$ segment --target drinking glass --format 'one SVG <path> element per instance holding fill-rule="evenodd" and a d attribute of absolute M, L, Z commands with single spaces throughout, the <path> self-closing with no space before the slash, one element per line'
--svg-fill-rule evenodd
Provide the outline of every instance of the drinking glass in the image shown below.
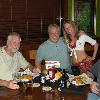
<path fill-rule="evenodd" d="M 31 73 L 28 73 L 23 77 L 27 80 L 23 82 L 23 84 L 24 90 L 23 88 L 25 100 L 32 100 L 32 91 L 33 87 L 32 89 L 33 85 L 32 87 L 33 81 L 32 80 L 33 78 Z"/>
<path fill-rule="evenodd" d="M 72 71 L 75 76 L 80 75 L 80 71 L 79 66 L 73 66 L 75 65 L 71 66 L 72 70 Z"/>
<path fill-rule="evenodd" d="M 14 72 L 16 73 L 12 74 L 13 80 L 14 80 L 17 82 L 18 86 L 21 81 L 21 73 L 19 72 Z"/>
<path fill-rule="evenodd" d="M 32 81 L 28 81 L 30 82 L 24 82 L 23 84 L 24 88 L 23 92 L 24 90 L 24 94 L 25 100 L 32 100 Z"/>
<path fill-rule="evenodd" d="M 17 81 L 17 85 L 18 84 L 20 88 L 19 87 L 20 93 L 24 95 L 25 100 L 32 100 L 32 86 L 33 80 L 32 82 L 33 77 L 32 73 L 26 72 L 15 72 L 17 73 L 13 74 L 13 79 Z"/>

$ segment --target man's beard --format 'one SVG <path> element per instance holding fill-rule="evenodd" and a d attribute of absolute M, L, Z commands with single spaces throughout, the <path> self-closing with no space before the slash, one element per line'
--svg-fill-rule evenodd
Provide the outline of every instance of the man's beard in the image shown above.
<path fill-rule="evenodd" d="M 14 53 L 18 52 L 19 48 L 13 48 L 12 51 Z"/>

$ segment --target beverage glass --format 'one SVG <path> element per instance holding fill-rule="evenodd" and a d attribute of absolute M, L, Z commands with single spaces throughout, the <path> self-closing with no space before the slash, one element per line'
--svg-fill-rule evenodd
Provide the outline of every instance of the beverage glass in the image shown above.
<path fill-rule="evenodd" d="M 23 83 L 24 89 L 24 95 L 26 100 L 32 100 L 32 82 L 30 80 L 29 82 L 25 82 Z"/>
<path fill-rule="evenodd" d="M 72 71 L 75 76 L 80 75 L 80 71 L 79 66 L 73 66 L 75 65 L 71 66 L 72 70 Z"/>
<path fill-rule="evenodd" d="M 19 85 L 20 89 L 19 88 L 20 92 L 21 93 L 24 95 L 25 99 L 26 100 L 32 100 L 32 86 L 33 80 L 32 82 L 33 77 L 32 73 L 28 72 L 16 72 L 13 76 L 14 80 L 16 80 L 18 85 Z"/>
<path fill-rule="evenodd" d="M 19 72 L 14 72 L 16 73 L 12 74 L 13 80 L 16 80 L 17 82 L 21 82 L 21 73 Z"/>

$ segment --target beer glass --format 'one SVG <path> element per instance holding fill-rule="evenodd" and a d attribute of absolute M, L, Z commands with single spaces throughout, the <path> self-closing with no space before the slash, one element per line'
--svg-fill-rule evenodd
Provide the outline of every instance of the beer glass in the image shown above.
<path fill-rule="evenodd" d="M 24 94 L 25 100 L 32 100 L 32 81 L 27 81 L 29 82 L 25 82 L 23 83 L 24 87 Z"/>
<path fill-rule="evenodd" d="M 27 80 L 23 82 L 24 90 L 24 95 L 26 100 L 32 100 L 32 88 L 33 80 L 32 82 L 33 77 L 32 73 L 29 73 L 27 71 L 25 76 L 24 74 L 24 79 L 25 79 Z"/>

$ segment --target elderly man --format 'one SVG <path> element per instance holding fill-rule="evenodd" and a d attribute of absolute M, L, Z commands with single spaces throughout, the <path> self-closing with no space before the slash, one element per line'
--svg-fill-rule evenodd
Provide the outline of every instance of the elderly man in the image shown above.
<path fill-rule="evenodd" d="M 41 64 L 42 60 L 48 61 L 52 60 L 50 61 L 58 61 L 60 62 L 60 66 L 62 69 L 66 69 L 68 71 L 66 72 L 72 73 L 71 67 L 69 54 L 68 52 L 68 48 L 66 44 L 65 45 L 64 40 L 61 36 L 60 38 L 60 29 L 58 25 L 54 24 L 50 24 L 48 27 L 48 29 L 49 39 L 40 45 L 38 49 L 36 58 L 35 62 L 36 70 L 39 72 L 41 72 Z"/>
<path fill-rule="evenodd" d="M 6 46 L 1 47 L 0 50 L 0 86 L 5 86 L 12 89 L 18 89 L 19 87 L 16 83 L 16 81 L 13 81 L 13 77 L 12 76 L 17 70 L 18 72 L 20 68 L 25 69 L 29 66 L 33 67 L 25 60 L 25 59 L 19 51 L 18 52 L 20 45 L 21 39 L 18 33 L 14 32 L 13 32 L 9 35 L 8 36 Z"/>

